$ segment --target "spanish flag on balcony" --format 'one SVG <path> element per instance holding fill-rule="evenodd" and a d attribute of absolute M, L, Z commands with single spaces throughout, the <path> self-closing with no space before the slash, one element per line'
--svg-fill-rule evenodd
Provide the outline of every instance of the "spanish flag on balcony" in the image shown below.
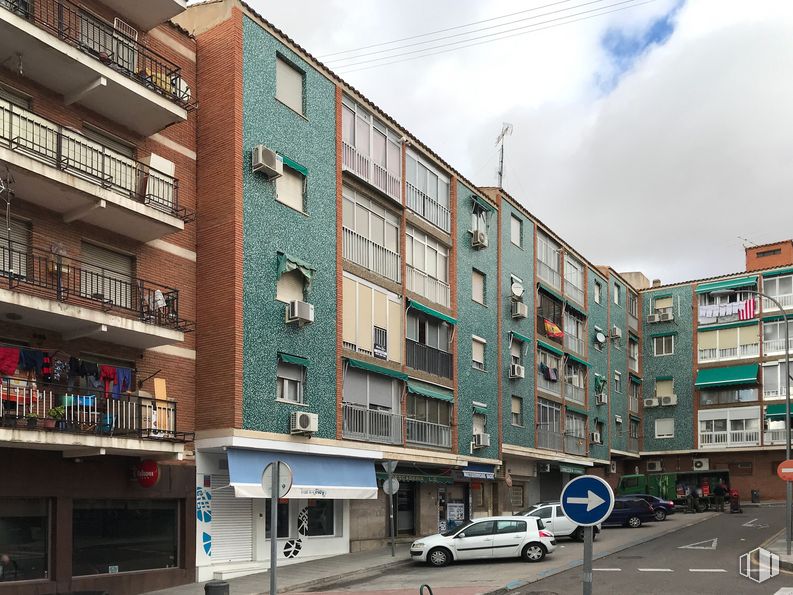
<path fill-rule="evenodd" d="M 560 327 L 551 321 L 547 319 L 543 319 L 544 323 L 545 331 L 547 337 L 557 339 L 562 339 L 564 336 L 564 334 Z"/>

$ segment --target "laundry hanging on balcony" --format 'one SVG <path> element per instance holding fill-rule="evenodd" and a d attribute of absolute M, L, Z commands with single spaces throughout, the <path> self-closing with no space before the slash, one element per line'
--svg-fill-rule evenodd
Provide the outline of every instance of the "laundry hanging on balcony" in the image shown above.
<path fill-rule="evenodd" d="M 278 252 L 277 257 L 277 280 L 285 273 L 297 270 L 302 274 L 306 281 L 305 286 L 306 292 L 310 291 L 311 282 L 316 270 L 308 263 L 301 259 L 282 252 Z"/>
<path fill-rule="evenodd" d="M 550 338 L 558 339 L 562 339 L 564 337 L 564 333 L 560 327 L 553 322 L 547 319 L 543 319 L 546 336 Z"/>

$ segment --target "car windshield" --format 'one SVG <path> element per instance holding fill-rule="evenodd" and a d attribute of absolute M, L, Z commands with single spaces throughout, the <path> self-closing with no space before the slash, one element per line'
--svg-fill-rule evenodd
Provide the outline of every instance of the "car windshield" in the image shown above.
<path fill-rule="evenodd" d="M 533 514 L 539 507 L 539 505 L 534 505 L 524 511 L 523 511 L 518 514 L 525 516 L 529 516 Z"/>
<path fill-rule="evenodd" d="M 445 537 L 449 537 L 454 535 L 458 532 L 462 530 L 472 524 L 472 521 L 466 521 L 462 526 L 458 526 L 441 533 L 441 535 Z"/>

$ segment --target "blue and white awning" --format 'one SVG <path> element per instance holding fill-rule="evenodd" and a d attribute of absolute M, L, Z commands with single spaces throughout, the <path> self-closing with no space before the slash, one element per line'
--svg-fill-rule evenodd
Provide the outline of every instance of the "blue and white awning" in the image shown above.
<path fill-rule="evenodd" d="M 288 464 L 293 473 L 293 485 L 285 497 L 293 499 L 305 498 L 310 499 L 376 499 L 378 491 L 373 460 L 290 453 L 229 448 L 227 452 L 230 478 L 230 485 L 234 488 L 236 497 L 257 498 L 265 498 L 261 485 L 262 474 L 266 466 L 275 461 L 281 461 Z"/>

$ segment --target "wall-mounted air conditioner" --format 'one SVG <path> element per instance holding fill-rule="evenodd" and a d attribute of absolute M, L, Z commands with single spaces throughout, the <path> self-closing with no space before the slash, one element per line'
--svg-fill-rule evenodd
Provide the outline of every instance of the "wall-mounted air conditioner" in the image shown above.
<path fill-rule="evenodd" d="M 513 300 L 511 309 L 512 313 L 512 319 L 528 318 L 528 305 L 522 302 Z"/>
<path fill-rule="evenodd" d="M 524 366 L 517 364 L 510 364 L 510 370 L 509 374 L 510 378 L 514 379 L 523 378 L 525 377 L 525 370 Z"/>
<path fill-rule="evenodd" d="M 662 322 L 667 322 L 672 321 L 674 320 L 674 316 L 672 312 L 668 310 L 668 312 L 661 313 L 659 316 L 659 321 Z"/>
<path fill-rule="evenodd" d="M 662 460 L 648 460 L 646 463 L 646 468 L 647 472 L 658 472 L 662 471 Z"/>
<path fill-rule="evenodd" d="M 295 300 L 286 305 L 286 316 L 285 318 L 287 323 L 298 323 L 300 326 L 314 322 L 314 308 L 313 304 Z"/>
<path fill-rule="evenodd" d="M 663 406 L 671 406 L 677 404 L 677 395 L 668 395 L 660 397 L 660 404 Z"/>
<path fill-rule="evenodd" d="M 474 230 L 472 237 L 472 247 L 480 249 L 488 246 L 488 237 L 485 231 L 478 230 Z"/>
<path fill-rule="evenodd" d="M 290 434 L 315 434 L 318 430 L 318 415 L 314 413 L 300 412 L 293 412 L 290 416 Z"/>
<path fill-rule="evenodd" d="M 604 405 L 608 403 L 608 396 L 605 392 L 600 394 L 596 395 L 596 401 L 598 405 Z"/>
<path fill-rule="evenodd" d="M 660 318 L 658 314 L 649 314 L 646 319 L 646 322 L 651 324 L 659 322 Z"/>
<path fill-rule="evenodd" d="M 659 406 L 659 399 L 655 398 L 645 398 L 643 402 L 645 408 L 648 408 L 655 407 Z"/>
<path fill-rule="evenodd" d="M 600 432 L 592 432 L 590 436 L 590 442 L 598 444 L 602 444 L 602 437 Z"/>
<path fill-rule="evenodd" d="M 476 433 L 473 435 L 474 439 L 474 447 L 477 448 L 490 447 L 490 433 Z"/>
<path fill-rule="evenodd" d="M 692 466 L 694 470 L 709 470 L 709 458 L 693 458 L 692 462 Z"/>
<path fill-rule="evenodd" d="M 283 175 L 283 158 L 274 151 L 262 145 L 256 145 L 252 151 L 252 171 L 257 172 L 262 172 L 268 179 L 273 180 Z"/>

